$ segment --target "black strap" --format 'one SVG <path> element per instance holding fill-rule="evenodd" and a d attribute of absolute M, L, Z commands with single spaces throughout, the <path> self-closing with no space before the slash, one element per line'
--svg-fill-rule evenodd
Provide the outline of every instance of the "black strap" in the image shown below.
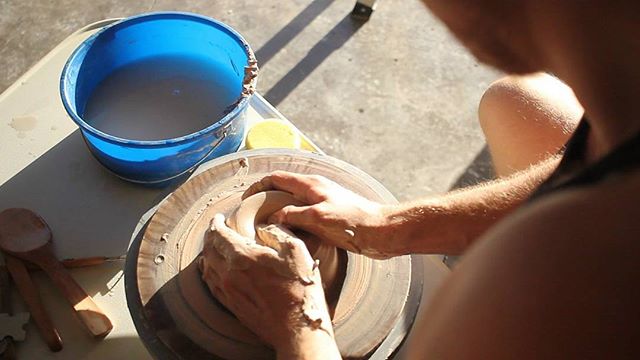
<path fill-rule="evenodd" d="M 546 182 L 540 185 L 528 200 L 530 202 L 547 194 L 569 188 L 589 185 L 601 181 L 608 176 L 629 171 L 640 166 L 640 134 L 636 135 L 593 164 L 584 166 L 587 149 L 587 139 L 590 131 L 590 127 L 587 119 L 583 118 L 573 135 L 564 147 L 564 155 L 558 167 Z"/>

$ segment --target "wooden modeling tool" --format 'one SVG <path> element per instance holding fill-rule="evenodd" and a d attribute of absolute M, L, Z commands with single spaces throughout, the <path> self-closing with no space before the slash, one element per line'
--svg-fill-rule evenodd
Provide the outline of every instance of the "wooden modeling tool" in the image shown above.
<path fill-rule="evenodd" d="M 12 360 L 16 358 L 15 349 L 15 341 L 24 340 L 26 334 L 24 327 L 27 323 L 29 319 L 29 313 L 24 313 L 14 314 L 12 309 L 10 287 L 11 282 L 9 276 L 2 254 L 0 254 L 0 359 Z"/>
<path fill-rule="evenodd" d="M 61 259 L 60 262 L 64 268 L 68 269 L 88 267 L 96 266 L 112 262 L 125 262 L 125 256 L 112 257 L 108 257 L 96 256 L 98 257 L 75 258 Z M 30 263 L 25 263 L 26 267 L 29 271 L 36 271 L 41 269 L 39 267 Z"/>
<path fill-rule="evenodd" d="M 59 334 L 44 307 L 41 299 L 36 287 L 27 271 L 26 267 L 22 260 L 10 255 L 5 255 L 6 263 L 7 268 L 20 294 L 28 308 L 35 323 L 40 333 L 50 350 L 56 352 L 62 350 L 63 344 Z"/>
<path fill-rule="evenodd" d="M 71 304 L 80 320 L 94 337 L 102 337 L 107 335 L 113 327 L 111 322 L 87 293 L 79 286 L 53 254 L 51 246 L 52 234 L 50 229 L 41 217 L 27 209 L 13 208 L 5 210 L 0 213 L 0 249 L 23 260 L 36 264 L 43 269 Z"/>

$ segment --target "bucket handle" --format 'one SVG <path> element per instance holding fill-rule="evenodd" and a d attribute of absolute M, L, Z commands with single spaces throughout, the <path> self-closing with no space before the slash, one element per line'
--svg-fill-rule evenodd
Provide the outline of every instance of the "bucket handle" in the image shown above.
<path fill-rule="evenodd" d="M 189 168 L 178 174 L 166 179 L 162 180 L 162 182 L 174 179 L 193 171 L 205 161 L 218 147 L 222 142 L 227 137 L 229 128 L 232 122 L 228 123 L 219 129 L 215 131 L 215 136 L 219 138 L 214 143 L 209 151 L 199 160 L 193 165 Z"/>
<path fill-rule="evenodd" d="M 159 183 L 167 182 L 180 177 L 188 173 L 193 171 L 205 161 L 217 148 L 221 143 L 228 135 L 228 128 L 230 125 L 229 123 L 222 128 L 216 131 L 215 135 L 219 137 L 210 150 L 200 159 L 193 165 L 187 169 L 177 174 L 170 177 L 154 181 L 143 181 L 135 180 L 128 178 L 122 176 L 108 169 L 111 172 L 118 177 L 129 182 L 142 184 L 151 185 Z"/>
<path fill-rule="evenodd" d="M 180 177 L 194 170 L 204 162 L 217 148 L 228 135 L 228 129 L 232 122 L 229 123 L 220 128 L 221 129 L 216 130 L 215 134 L 218 139 L 214 143 L 210 150 L 200 159 L 193 165 L 187 169 L 177 174 L 167 178 L 159 180 L 153 181 L 137 181 L 126 178 L 122 178 L 131 182 L 146 184 L 153 184 L 160 183 L 172 180 Z"/>

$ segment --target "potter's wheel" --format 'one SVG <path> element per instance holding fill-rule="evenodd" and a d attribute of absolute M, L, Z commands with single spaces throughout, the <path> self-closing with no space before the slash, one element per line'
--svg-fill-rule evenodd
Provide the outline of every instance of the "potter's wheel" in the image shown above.
<path fill-rule="evenodd" d="M 258 359 L 274 358 L 274 352 L 264 345 L 230 313 L 211 296 L 205 284 L 201 281 L 195 260 L 202 249 L 203 236 L 210 220 L 216 212 L 229 213 L 239 205 L 241 193 L 250 185 L 276 169 L 308 174 L 320 174 L 372 200 L 385 203 L 395 203 L 393 196 L 377 182 L 361 171 L 345 163 L 326 156 L 291 150 L 258 150 L 232 154 L 215 160 L 161 202 L 157 210 L 139 236 L 140 243 L 133 246 L 127 262 L 134 268 L 133 274 L 127 274 L 127 298 L 134 322 L 145 344 L 155 356 L 186 359 L 197 358 Z M 407 255 L 383 261 L 370 259 L 360 255 L 347 253 L 344 280 L 335 308 L 333 321 L 337 344 L 344 358 L 387 358 L 404 339 L 415 317 L 421 293 L 421 267 Z"/>

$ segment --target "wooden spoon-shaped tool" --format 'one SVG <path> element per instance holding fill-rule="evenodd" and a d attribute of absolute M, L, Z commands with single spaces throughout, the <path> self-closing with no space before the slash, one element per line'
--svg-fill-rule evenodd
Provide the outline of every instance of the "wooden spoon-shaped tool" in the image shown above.
<path fill-rule="evenodd" d="M 99 308 L 88 294 L 79 286 L 53 254 L 51 246 L 52 233 L 48 226 L 41 217 L 27 209 L 12 208 L 0 212 L 0 249 L 17 257 L 35 264 L 42 268 L 48 275 L 54 283 L 62 292 L 74 309 L 79 318 L 94 337 L 105 337 L 113 328 L 111 321 Z"/>
<path fill-rule="evenodd" d="M 59 334 L 43 305 L 40 295 L 34 283 L 31 278 L 23 261 L 13 256 L 5 254 L 6 266 L 14 281 L 15 285 L 31 314 L 31 318 L 35 323 L 41 335 L 51 351 L 56 352 L 62 350 L 63 344 Z"/>

